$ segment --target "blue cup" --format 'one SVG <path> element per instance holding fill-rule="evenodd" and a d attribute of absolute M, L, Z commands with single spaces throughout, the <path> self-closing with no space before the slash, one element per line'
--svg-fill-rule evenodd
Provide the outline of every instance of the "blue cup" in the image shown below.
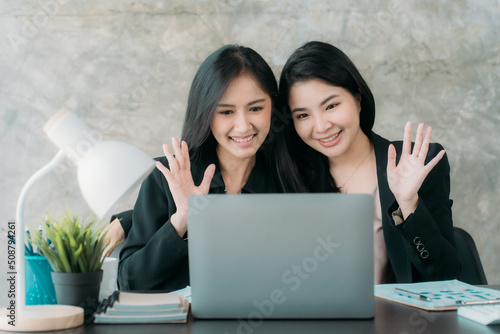
<path fill-rule="evenodd" d="M 56 299 L 54 286 L 51 275 L 52 269 L 46 258 L 42 256 L 25 256 L 25 281 L 26 301 L 26 305 L 37 305 L 56 304 Z"/>

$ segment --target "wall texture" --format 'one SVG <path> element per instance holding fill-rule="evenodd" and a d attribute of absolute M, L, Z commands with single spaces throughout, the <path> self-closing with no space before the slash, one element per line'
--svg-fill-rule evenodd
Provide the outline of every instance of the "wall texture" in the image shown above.
<path fill-rule="evenodd" d="M 23 0 L 14 2 L 0 1 L 0 225 L 6 229 L 8 220 L 14 217 L 17 198 L 26 180 L 53 156 L 57 150 L 42 133 L 43 123 L 62 106 L 72 110 L 101 135 L 134 144 L 152 156 L 161 156 L 161 144 L 180 134 L 189 86 L 198 66 L 213 50 L 229 42 L 252 47 L 264 56 L 278 76 L 285 61 L 294 49 L 309 40 L 324 40 L 339 46 L 353 59 L 374 92 L 378 112 L 374 130 L 391 139 L 401 139 L 405 121 L 422 122 L 433 126 L 433 140 L 442 143 L 448 151 L 451 167 L 455 224 L 468 230 L 476 240 L 490 283 L 500 284 L 500 213 L 498 209 L 500 198 L 499 158 L 500 102 L 500 3 L 496 0 L 442 0 L 438 1 L 368 0 L 341 1 L 191 0 L 129 0 L 113 1 Z M 47 210 L 55 213 L 67 207 L 85 216 L 91 213 L 77 190 L 74 166 L 68 161 L 35 186 L 28 200 L 26 218 L 35 227 Z M 0 239 L 0 274 L 6 271 L 6 238 Z M 0 305 L 6 299 L 5 278 L 0 276 Z M 132 195 L 121 208 L 131 207 L 135 199 Z"/>

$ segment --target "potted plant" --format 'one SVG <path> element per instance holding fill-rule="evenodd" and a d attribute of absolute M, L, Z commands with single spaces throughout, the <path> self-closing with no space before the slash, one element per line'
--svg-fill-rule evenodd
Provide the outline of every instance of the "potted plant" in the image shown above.
<path fill-rule="evenodd" d="M 56 293 L 56 299 L 58 304 L 74 305 L 84 307 L 86 316 L 91 314 L 97 309 L 100 284 L 103 276 L 102 265 L 104 260 L 103 253 L 106 247 L 104 240 L 104 235 L 101 235 L 102 227 L 97 226 L 97 219 L 83 221 L 68 212 L 55 222 L 48 214 L 45 220 L 45 235 L 40 231 L 31 231 L 32 243 L 36 245 L 51 265 L 52 271 L 52 279 Z"/>

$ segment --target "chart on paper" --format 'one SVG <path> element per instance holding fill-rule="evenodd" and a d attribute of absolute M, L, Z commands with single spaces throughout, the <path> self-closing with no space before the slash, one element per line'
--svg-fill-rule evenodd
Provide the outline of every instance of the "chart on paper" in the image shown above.
<path fill-rule="evenodd" d="M 492 289 L 478 287 L 456 280 L 450 280 L 448 281 L 438 281 L 418 283 L 398 284 L 381 284 L 375 286 L 375 295 L 382 298 L 421 308 L 431 310 L 438 310 L 455 309 L 463 303 L 478 302 L 488 302 L 495 301 L 500 298 L 500 291 Z M 400 290 L 405 290 L 412 293 L 408 293 Z"/>

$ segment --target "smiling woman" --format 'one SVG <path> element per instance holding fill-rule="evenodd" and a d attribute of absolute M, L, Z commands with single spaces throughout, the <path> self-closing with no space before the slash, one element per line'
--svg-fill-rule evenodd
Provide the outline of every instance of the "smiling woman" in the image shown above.
<path fill-rule="evenodd" d="M 343 157 L 349 152 L 353 152 L 352 147 L 348 146 L 360 142 L 365 138 L 365 145 L 369 140 L 363 133 L 359 125 L 361 108 L 359 95 L 354 96 L 345 89 L 341 87 L 329 85 L 319 80 L 313 80 L 306 82 L 299 82 L 291 87 L 290 92 L 289 104 L 294 107 L 291 111 L 297 133 L 306 144 L 334 160 Z M 333 123 L 337 124 L 335 128 L 328 125 Z"/>
<path fill-rule="evenodd" d="M 218 143 L 217 152 L 220 161 L 230 161 L 234 159 L 249 159 L 254 160 L 257 151 L 263 143 L 269 132 L 271 122 L 272 108 L 272 102 L 270 96 L 263 91 L 252 76 L 247 74 L 241 74 L 230 83 L 226 91 L 217 106 L 211 124 L 211 131 Z"/>
<path fill-rule="evenodd" d="M 120 254 L 118 280 L 120 289 L 132 290 L 136 289 L 145 290 L 154 289 L 173 290 L 185 287 L 189 282 L 187 246 L 187 199 L 190 195 L 213 193 L 264 193 L 302 190 L 286 148 L 285 131 L 278 131 L 269 137 L 270 131 L 280 118 L 276 114 L 282 110 L 276 107 L 277 83 L 273 73 L 263 58 L 250 48 L 228 45 L 217 50 L 202 63 L 191 86 L 181 142 L 176 138 L 172 138 L 172 150 L 167 144 L 163 145 L 165 157 L 157 158 L 157 169 L 143 182 L 133 211 L 130 230 L 127 241 Z M 130 226 L 123 225 L 126 233 Z"/>
<path fill-rule="evenodd" d="M 364 193 L 372 195 L 374 200 L 375 283 L 410 282 L 456 278 L 460 268 L 454 242 L 452 217 L 451 212 L 449 164 L 442 146 L 438 144 L 430 144 L 430 127 L 425 133 L 423 124 L 418 125 L 414 146 L 411 141 L 411 123 L 406 124 L 403 142 L 389 142 L 372 131 L 375 115 L 375 105 L 373 96 L 368 86 L 350 59 L 338 48 L 323 42 L 309 42 L 294 52 L 287 61 L 280 78 L 280 94 L 293 118 L 293 125 L 289 125 L 294 144 L 294 156 L 309 189 L 314 192 Z"/>

